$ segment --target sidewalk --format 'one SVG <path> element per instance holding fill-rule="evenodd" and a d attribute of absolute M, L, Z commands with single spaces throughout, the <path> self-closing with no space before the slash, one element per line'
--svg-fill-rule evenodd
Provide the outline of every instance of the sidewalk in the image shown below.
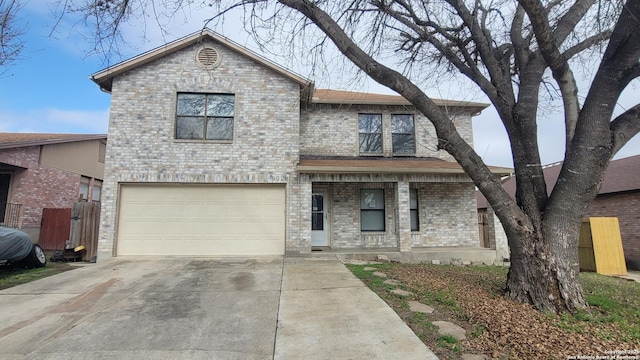
<path fill-rule="evenodd" d="M 640 282 L 640 271 L 627 271 L 627 275 L 623 276 L 616 276 L 618 277 L 629 280 L 634 280 L 632 281 Z"/>
<path fill-rule="evenodd" d="M 438 359 L 421 341 L 389 306 L 350 272 L 343 264 L 336 260 L 319 260 L 295 258 L 285 258 L 274 359 L 405 359 Z"/>

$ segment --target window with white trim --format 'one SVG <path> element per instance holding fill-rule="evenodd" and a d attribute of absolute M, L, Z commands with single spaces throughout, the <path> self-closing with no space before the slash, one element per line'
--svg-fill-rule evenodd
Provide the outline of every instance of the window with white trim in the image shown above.
<path fill-rule="evenodd" d="M 361 231 L 385 231 L 385 214 L 384 193 L 384 189 L 361 189 L 360 213 L 361 223 Z"/>
<path fill-rule="evenodd" d="M 209 140 L 233 140 L 235 100 L 235 96 L 230 94 L 177 93 L 176 121 L 176 128 L 175 135 L 176 139 Z"/>

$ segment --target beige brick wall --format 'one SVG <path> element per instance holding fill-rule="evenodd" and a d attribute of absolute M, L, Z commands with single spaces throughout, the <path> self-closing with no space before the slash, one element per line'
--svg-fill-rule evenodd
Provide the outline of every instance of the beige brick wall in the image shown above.
<path fill-rule="evenodd" d="M 115 77 L 113 82 L 105 178 L 103 186 L 103 206 L 99 242 L 100 257 L 112 256 L 115 231 L 118 182 L 237 183 L 287 183 L 287 197 L 295 199 L 297 178 L 295 174 L 295 165 L 298 161 L 299 127 L 299 98 L 300 88 L 298 84 L 222 46 L 217 46 L 222 54 L 222 61 L 215 70 L 205 70 L 194 62 L 195 45 Z M 231 93 L 235 95 L 234 138 L 232 142 L 188 141 L 174 139 L 177 92 Z M 298 218 L 292 214 L 295 207 L 287 206 L 288 229 L 297 226 Z M 296 242 L 297 232 L 287 230 L 287 247 Z"/>
<path fill-rule="evenodd" d="M 448 184 L 437 183 L 433 184 L 411 184 L 418 189 L 418 196 L 420 231 L 421 237 L 419 242 L 412 245 L 415 247 L 464 246 L 480 246 L 477 222 L 477 214 L 474 184 L 468 183 L 454 183 Z"/>
<path fill-rule="evenodd" d="M 342 156 L 359 156 L 358 113 L 369 113 L 382 114 L 383 126 L 383 153 L 379 156 L 392 157 L 391 114 L 414 114 L 416 145 L 416 152 L 415 156 L 440 158 L 449 161 L 455 161 L 452 156 L 445 152 L 437 150 L 437 137 L 434 127 L 425 116 L 416 111 L 414 107 L 396 106 L 332 105 L 324 104 L 317 104 L 303 111 L 301 115 L 300 129 L 301 133 L 300 142 L 300 155 Z M 471 116 L 467 114 L 452 114 L 452 119 L 462 137 L 472 145 L 473 139 Z"/>
<path fill-rule="evenodd" d="M 419 223 L 420 230 L 411 234 L 412 248 L 453 246 L 462 247 L 479 247 L 480 243 L 478 231 L 475 192 L 474 185 L 462 176 L 451 176 L 430 174 L 409 176 L 399 175 L 378 175 L 375 179 L 379 182 L 365 182 L 373 178 L 368 175 L 352 175 L 348 176 L 316 174 L 312 176 L 314 186 L 329 189 L 331 226 L 330 231 L 330 245 L 334 249 L 398 248 L 399 240 L 397 203 L 397 181 L 409 181 L 409 187 L 418 189 Z M 360 190 L 367 188 L 385 189 L 385 232 L 360 232 Z M 345 182 L 330 182 L 340 180 Z"/>

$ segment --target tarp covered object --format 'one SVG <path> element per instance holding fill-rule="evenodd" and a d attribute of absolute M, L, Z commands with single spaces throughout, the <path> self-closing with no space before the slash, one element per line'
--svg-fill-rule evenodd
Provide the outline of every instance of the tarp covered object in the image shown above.
<path fill-rule="evenodd" d="M 12 228 L 0 227 L 0 260 L 15 261 L 19 261 L 26 257 L 31 251 L 33 246 L 29 235 L 21 231 Z"/>

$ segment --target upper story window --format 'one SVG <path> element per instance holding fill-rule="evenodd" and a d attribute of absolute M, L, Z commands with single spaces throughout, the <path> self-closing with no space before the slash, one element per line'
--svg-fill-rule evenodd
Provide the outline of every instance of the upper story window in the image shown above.
<path fill-rule="evenodd" d="M 359 144 L 360 153 L 366 153 L 373 154 L 382 153 L 382 114 L 358 114 L 359 126 Z"/>
<path fill-rule="evenodd" d="M 393 153 L 396 154 L 415 154 L 415 134 L 414 119 L 413 115 L 407 114 L 391 114 L 392 139 Z"/>
<path fill-rule="evenodd" d="M 176 131 L 176 139 L 213 140 L 233 140 L 235 96 L 230 94 L 208 94 L 186 93 L 178 93 L 177 98 Z"/>

